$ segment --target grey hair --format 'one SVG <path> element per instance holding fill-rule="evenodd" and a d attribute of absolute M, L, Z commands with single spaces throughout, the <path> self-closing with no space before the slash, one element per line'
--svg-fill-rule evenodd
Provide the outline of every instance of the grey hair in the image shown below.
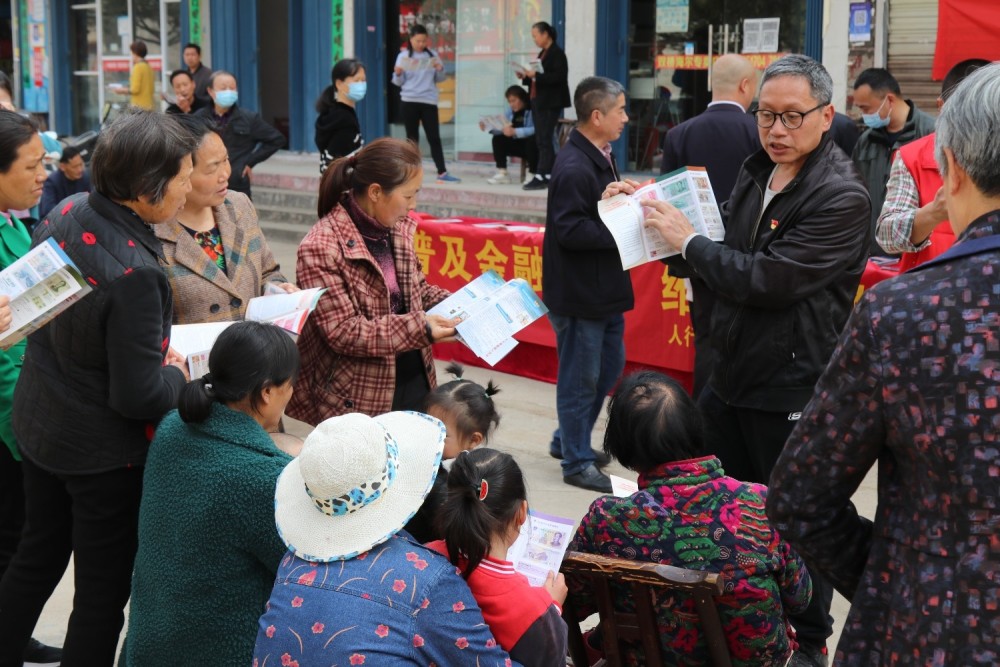
<path fill-rule="evenodd" d="M 619 96 L 625 93 L 625 88 L 621 83 L 605 77 L 593 76 L 583 79 L 578 85 L 574 93 L 574 106 L 579 123 L 585 123 L 595 109 L 605 113 L 609 112 Z"/>
<path fill-rule="evenodd" d="M 231 77 L 238 83 L 235 75 L 228 71 L 219 69 L 214 71 L 210 77 L 208 87 L 214 89 L 214 85 L 217 79 L 222 76 L 227 76 Z"/>
<path fill-rule="evenodd" d="M 761 89 L 769 80 L 783 76 L 797 76 L 805 78 L 809 84 L 812 97 L 820 104 L 830 104 L 833 92 L 833 84 L 831 76 L 823 65 L 817 61 L 807 56 L 799 54 L 791 54 L 774 62 L 766 68 L 761 83 Z"/>
<path fill-rule="evenodd" d="M 958 85 L 948 99 L 936 121 L 936 159 L 942 175 L 947 175 L 947 164 L 944 149 L 950 149 L 956 162 L 969 176 L 973 184 L 982 194 L 993 197 L 1000 196 L 1000 63 L 994 63 L 979 68 Z"/>
<path fill-rule="evenodd" d="M 162 201 L 168 185 L 180 172 L 182 159 L 197 150 L 197 143 L 189 131 L 185 130 L 174 116 L 130 107 L 101 131 L 91 159 L 91 180 L 96 191 L 115 201 L 134 201 L 145 195 L 153 205 Z"/>

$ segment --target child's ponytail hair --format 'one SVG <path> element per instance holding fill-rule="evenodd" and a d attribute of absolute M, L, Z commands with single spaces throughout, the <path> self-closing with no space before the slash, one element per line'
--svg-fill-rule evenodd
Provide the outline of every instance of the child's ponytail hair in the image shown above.
<path fill-rule="evenodd" d="M 489 552 L 493 538 L 513 529 L 512 524 L 526 498 L 526 489 L 522 472 L 512 456 L 499 451 L 483 447 L 463 452 L 455 459 L 448 477 L 446 499 L 437 512 L 438 532 L 446 542 L 449 560 L 458 567 L 461 558 L 466 561 L 461 575 L 467 579 Z"/>
<path fill-rule="evenodd" d="M 488 441 L 490 433 L 499 425 L 500 419 L 493 398 L 501 390 L 490 380 L 485 388 L 477 383 L 463 378 L 464 368 L 459 364 L 452 362 L 444 369 L 456 379 L 439 386 L 434 391 L 430 392 L 425 400 L 424 413 L 435 407 L 453 416 L 458 433 L 454 435 L 464 438 L 478 432 L 482 434 L 484 443 Z"/>

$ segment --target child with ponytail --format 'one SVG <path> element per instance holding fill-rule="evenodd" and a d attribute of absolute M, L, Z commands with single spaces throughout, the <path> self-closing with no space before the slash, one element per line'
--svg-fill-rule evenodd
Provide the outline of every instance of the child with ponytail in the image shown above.
<path fill-rule="evenodd" d="M 493 635 L 514 660 L 528 666 L 565 666 L 567 650 L 567 627 L 561 616 L 560 606 L 566 597 L 567 588 L 562 574 L 550 573 L 543 587 L 533 587 L 524 576 L 514 571 L 512 563 L 507 560 L 507 551 L 518 537 L 521 525 L 526 521 L 528 509 L 524 479 L 521 470 L 510 455 L 491 449 L 480 448 L 462 452 L 457 456 L 448 475 L 446 499 L 437 512 L 437 524 L 445 539 L 426 545 L 446 556 L 458 567 L 469 586 Z"/>
<path fill-rule="evenodd" d="M 424 402 L 423 411 L 445 423 L 446 435 L 442 457 L 442 463 L 432 489 L 416 514 L 404 527 L 418 542 L 425 543 L 442 537 L 435 527 L 435 516 L 445 497 L 448 471 L 453 461 L 460 453 L 485 444 L 501 420 L 492 397 L 500 390 L 490 379 L 486 387 L 463 377 L 464 369 L 461 365 L 453 362 L 446 366 L 446 372 L 456 378 L 430 391 Z"/>

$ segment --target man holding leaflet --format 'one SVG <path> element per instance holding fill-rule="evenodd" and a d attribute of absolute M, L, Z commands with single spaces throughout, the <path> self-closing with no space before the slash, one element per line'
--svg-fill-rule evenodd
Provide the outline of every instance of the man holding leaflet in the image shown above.
<path fill-rule="evenodd" d="M 605 395 L 614 387 L 625 365 L 623 313 L 633 308 L 634 302 L 630 275 L 623 270 L 615 240 L 598 215 L 597 204 L 606 185 L 620 179 L 610 144 L 620 136 L 627 122 L 624 88 L 618 82 L 602 77 L 587 77 L 578 85 L 573 100 L 579 122 L 557 157 L 551 181 L 543 246 L 543 296 L 557 340 L 557 413 L 559 425 L 550 444 L 550 455 L 561 459 L 565 483 L 610 494 L 612 482 L 594 464 L 606 464 L 590 446 L 591 431 L 602 408 Z"/>
<path fill-rule="evenodd" d="M 803 55 L 789 55 L 770 65 L 763 76 L 756 119 L 763 149 L 748 157 L 741 170 L 726 208 L 726 236 L 721 244 L 695 234 L 684 215 L 668 204 L 651 201 L 645 224 L 657 229 L 671 246 L 681 251 L 685 266 L 705 282 L 716 296 L 710 332 L 717 363 L 698 404 L 705 418 L 707 453 L 719 456 L 728 475 L 743 481 L 768 484 L 773 466 L 829 359 L 853 304 L 871 240 L 870 199 L 860 175 L 850 160 L 827 135 L 833 117 L 831 76 L 821 64 Z M 827 666 L 826 641 L 832 632 L 829 611 L 833 589 L 821 577 L 813 577 L 814 597 L 805 613 L 791 617 L 801 645 L 789 664 L 793 667 Z M 632 189 L 632 184 L 617 184 L 606 191 L 607 196 Z"/>

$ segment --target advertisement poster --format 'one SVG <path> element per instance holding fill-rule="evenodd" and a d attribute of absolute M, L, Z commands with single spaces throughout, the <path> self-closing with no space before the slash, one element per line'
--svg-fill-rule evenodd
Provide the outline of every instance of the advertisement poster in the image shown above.
<path fill-rule="evenodd" d="M 22 44 L 27 46 L 23 51 L 28 57 L 22 60 L 21 67 L 22 100 L 21 105 L 24 110 L 35 113 L 47 113 L 49 105 L 48 83 L 49 61 L 48 63 L 46 20 L 47 6 L 46 0 L 28 0 L 27 4 L 21 4 L 21 22 L 20 27 Z"/>
<path fill-rule="evenodd" d="M 689 20 L 689 0 L 656 0 L 656 33 L 674 33 L 679 32 L 684 33 L 688 32 Z"/>

